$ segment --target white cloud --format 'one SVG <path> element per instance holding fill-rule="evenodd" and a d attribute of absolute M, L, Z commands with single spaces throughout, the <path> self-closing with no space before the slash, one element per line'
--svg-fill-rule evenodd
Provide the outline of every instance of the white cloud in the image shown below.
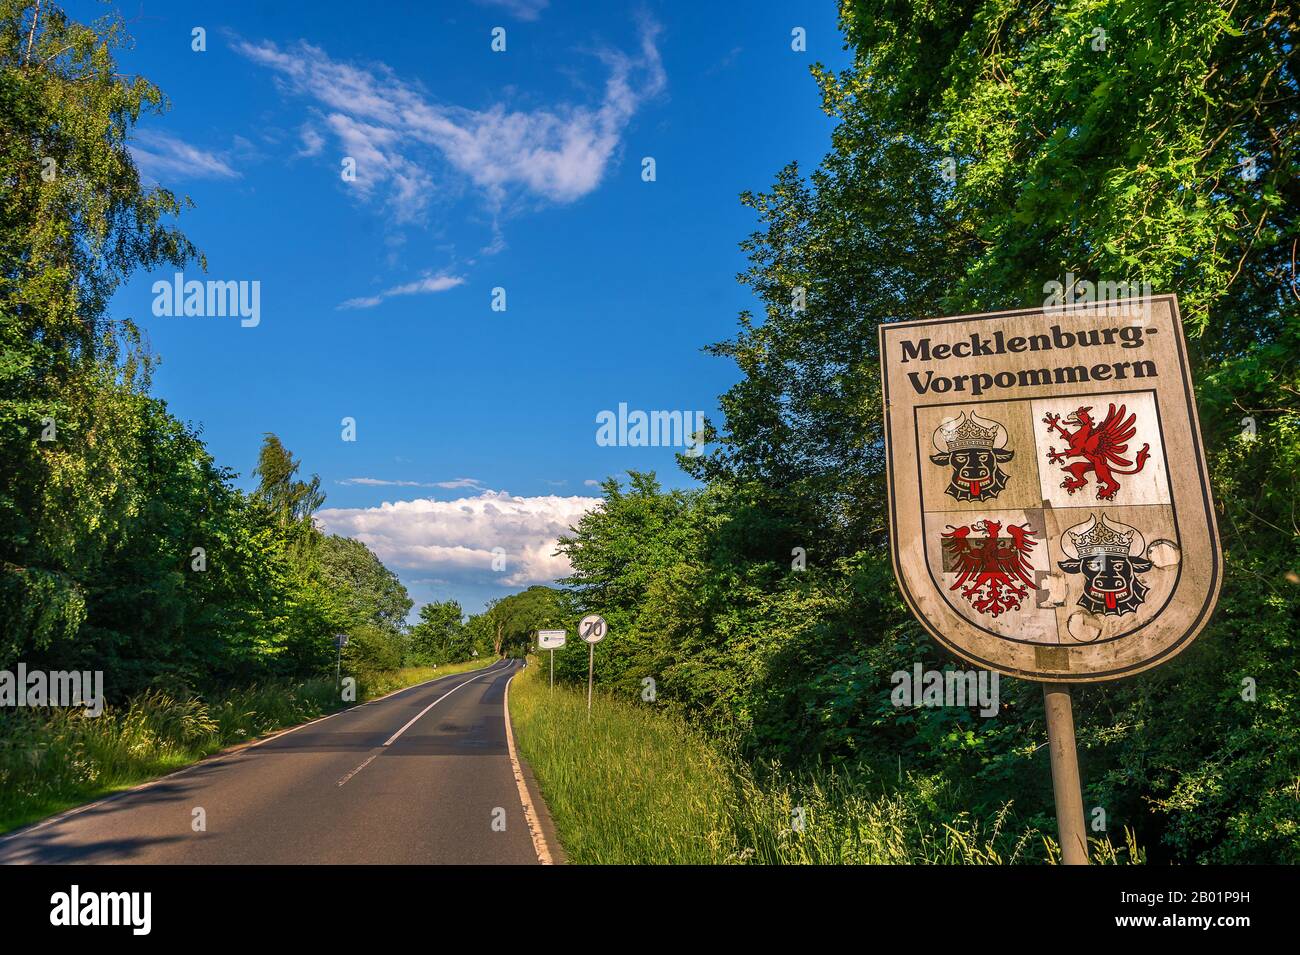
<path fill-rule="evenodd" d="M 436 486 L 445 489 L 461 489 L 466 488 L 483 489 L 482 482 L 476 479 L 470 478 L 456 478 L 456 479 L 437 483 Z"/>
<path fill-rule="evenodd" d="M 393 287 L 375 295 L 352 298 L 341 303 L 336 308 L 343 309 L 361 309 L 375 307 L 388 298 L 395 296 L 436 293 L 456 287 L 464 283 L 465 279 L 460 276 L 438 275 L 427 275 L 419 279 Z"/>
<path fill-rule="evenodd" d="M 426 488 L 438 486 L 433 483 L 401 480 L 391 480 L 362 477 L 341 479 L 338 484 L 350 486 L 389 486 L 422 487 Z"/>
<path fill-rule="evenodd" d="M 585 486 L 594 487 L 601 487 L 601 482 L 594 479 L 587 479 L 583 482 Z"/>
<path fill-rule="evenodd" d="M 322 151 L 325 141 L 323 136 L 309 124 L 304 124 L 298 132 L 303 145 L 297 154 L 301 157 L 311 157 L 317 155 Z"/>
<path fill-rule="evenodd" d="M 660 27 L 645 19 L 641 27 L 640 51 L 635 55 L 607 49 L 597 54 L 609 71 L 601 100 L 595 105 L 564 104 L 530 110 L 512 109 L 500 103 L 478 110 L 433 102 L 419 85 L 405 81 L 384 64 L 360 66 L 333 60 L 322 48 L 303 42 L 283 50 L 271 41 L 234 43 L 237 52 L 274 72 L 288 91 L 308 97 L 326 111 L 325 122 L 345 153 L 356 160 L 356 189 L 364 197 L 380 197 L 399 221 L 419 220 L 436 189 L 433 170 L 448 167 L 480 188 L 496 208 L 515 190 L 556 202 L 572 202 L 598 187 L 633 115 L 645 100 L 658 94 L 667 83 L 656 42 Z"/>
<path fill-rule="evenodd" d="M 137 130 L 134 136 L 134 142 L 129 149 L 138 167 L 148 176 L 156 180 L 179 178 L 190 179 L 232 179 L 241 176 L 226 161 L 213 153 L 199 149 L 171 135 L 149 130 Z"/>
<path fill-rule="evenodd" d="M 541 12 L 549 6 L 549 0 L 476 0 L 481 6 L 489 6 L 501 9 L 512 16 L 523 21 L 534 21 L 538 19 Z"/>
<path fill-rule="evenodd" d="M 452 489 L 463 489 L 467 488 L 479 490 L 484 489 L 481 481 L 471 478 L 460 478 L 438 482 L 422 482 L 407 480 L 394 480 L 365 477 L 354 477 L 337 481 L 340 485 L 381 487 L 388 486 Z"/>
<path fill-rule="evenodd" d="M 567 559 L 555 554 L 556 542 L 582 515 L 601 504 L 600 498 L 547 496 L 519 497 L 503 492 L 485 491 L 479 495 L 447 501 L 424 499 L 384 503 L 372 508 L 326 508 L 316 515 L 325 530 L 364 541 L 385 563 L 394 568 L 435 574 L 443 580 L 451 576 L 489 580 L 511 587 L 552 582 L 571 573 Z M 494 548 L 502 548 L 507 558 L 504 572 L 493 572 Z"/>

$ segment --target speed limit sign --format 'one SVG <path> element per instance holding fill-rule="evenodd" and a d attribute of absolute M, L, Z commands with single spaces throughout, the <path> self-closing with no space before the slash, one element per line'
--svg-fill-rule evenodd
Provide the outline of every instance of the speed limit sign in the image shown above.
<path fill-rule="evenodd" d="M 607 632 L 606 622 L 602 616 L 594 614 L 590 614 L 581 619 L 578 628 L 578 633 L 581 639 L 590 644 L 598 643 L 604 638 Z"/>
<path fill-rule="evenodd" d="M 603 617 L 596 614 L 590 614 L 583 617 L 578 624 L 578 634 L 581 639 L 589 644 L 588 702 L 588 718 L 590 719 L 594 678 L 594 645 L 602 640 L 607 635 L 607 626 Z"/>

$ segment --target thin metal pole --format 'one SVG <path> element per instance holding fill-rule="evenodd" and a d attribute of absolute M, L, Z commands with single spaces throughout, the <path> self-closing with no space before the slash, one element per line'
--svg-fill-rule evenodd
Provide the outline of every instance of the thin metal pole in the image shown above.
<path fill-rule="evenodd" d="M 550 648 L 550 688 L 553 692 L 554 680 L 554 648 Z"/>
<path fill-rule="evenodd" d="M 1088 865 L 1087 837 L 1085 828 L 1070 689 L 1067 684 L 1044 684 L 1044 699 L 1051 768 L 1063 865 Z"/>
<path fill-rule="evenodd" d="M 342 643 L 338 641 L 338 656 L 336 664 L 336 693 L 341 685 L 341 651 Z"/>
<path fill-rule="evenodd" d="M 588 718 L 590 718 L 592 697 L 592 688 L 594 672 L 594 644 L 589 644 L 589 668 L 588 705 Z"/>

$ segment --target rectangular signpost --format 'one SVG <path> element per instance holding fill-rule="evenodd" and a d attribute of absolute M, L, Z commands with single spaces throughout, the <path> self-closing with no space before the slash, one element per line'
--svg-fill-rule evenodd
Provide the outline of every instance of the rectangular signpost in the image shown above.
<path fill-rule="evenodd" d="M 564 645 L 567 637 L 567 630 L 539 630 L 538 635 L 538 642 L 539 648 L 550 649 L 550 686 L 553 691 L 554 679 L 554 649 Z"/>
<path fill-rule="evenodd" d="M 1205 627 L 1219 594 L 1222 560 L 1181 321 L 1173 295 L 1111 303 L 1044 308 L 892 323 L 879 328 L 893 566 L 904 599 L 934 640 L 975 666 L 1042 683 L 1063 862 L 1084 865 L 1088 858 L 1072 711 L 1071 686 L 1128 677 L 1168 661 Z"/>

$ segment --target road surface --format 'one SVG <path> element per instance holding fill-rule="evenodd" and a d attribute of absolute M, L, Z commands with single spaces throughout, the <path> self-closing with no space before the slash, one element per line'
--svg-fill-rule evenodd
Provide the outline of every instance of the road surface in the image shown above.
<path fill-rule="evenodd" d="M 519 669 L 518 661 L 501 661 L 484 670 L 449 676 L 334 715 L 230 753 L 209 759 L 155 782 L 0 838 L 0 863 L 303 864 L 326 863 L 403 863 L 536 864 L 554 844 L 547 823 L 545 835 L 533 836 L 545 814 L 534 786 L 526 790 L 534 808 L 532 829 L 507 745 L 504 699 L 506 683 Z M 202 808 L 207 831 L 194 831 Z"/>

